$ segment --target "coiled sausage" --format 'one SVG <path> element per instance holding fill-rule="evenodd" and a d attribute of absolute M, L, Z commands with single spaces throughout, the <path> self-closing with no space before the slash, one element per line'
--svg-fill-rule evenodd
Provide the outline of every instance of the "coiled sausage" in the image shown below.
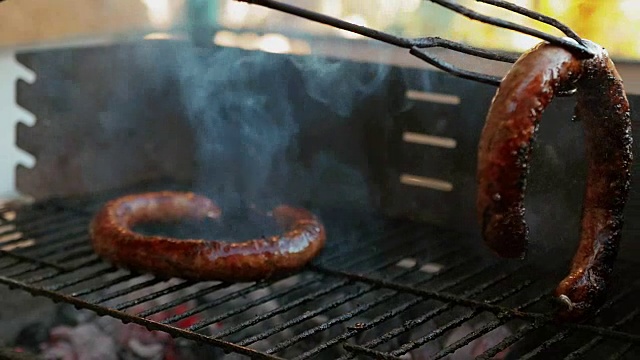
<path fill-rule="evenodd" d="M 273 216 L 279 225 L 287 230 L 282 235 L 236 243 L 197 239 L 178 239 L 160 236 L 146 236 L 132 231 L 134 225 L 151 221 L 177 221 L 183 219 L 203 220 L 207 218 L 218 219 L 222 211 L 208 198 L 189 192 L 176 192 L 163 191 L 124 196 L 109 202 L 102 207 L 91 222 L 90 231 L 93 247 L 97 254 L 116 265 L 165 277 L 177 277 L 192 280 L 216 280 L 229 282 L 262 280 L 300 269 L 320 252 L 325 242 L 325 230 L 321 222 L 309 211 L 284 205 L 272 209 Z"/>

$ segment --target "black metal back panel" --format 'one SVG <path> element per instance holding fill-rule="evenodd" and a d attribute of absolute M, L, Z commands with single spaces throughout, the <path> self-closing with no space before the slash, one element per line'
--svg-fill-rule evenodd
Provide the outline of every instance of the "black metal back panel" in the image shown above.
<path fill-rule="evenodd" d="M 134 49 L 122 52 L 118 46 L 49 50 L 18 55 L 18 60 L 36 72 L 37 79 L 34 85 L 19 81 L 17 85 L 17 103 L 37 116 L 37 123 L 32 128 L 20 123 L 17 129 L 17 145 L 35 156 L 38 161 L 34 169 L 19 167 L 17 173 L 17 186 L 19 190 L 36 198 L 93 191 L 139 181 L 154 179 L 169 173 L 178 179 L 190 179 L 193 173 L 193 133 L 184 123 L 175 88 L 166 77 L 159 76 L 164 70 L 163 64 L 146 52 L 136 52 L 137 56 L 130 56 Z"/>
<path fill-rule="evenodd" d="M 36 115 L 39 122 L 32 128 L 21 125 L 18 129 L 18 146 L 36 156 L 37 164 L 33 170 L 21 168 L 17 179 L 18 189 L 37 198 L 90 193 L 155 178 L 170 177 L 193 182 L 194 189 L 212 195 L 222 203 L 242 196 L 248 201 L 270 200 L 303 203 L 309 206 L 370 206 L 369 182 L 375 184 L 370 175 L 366 147 L 368 132 L 365 128 L 378 121 L 375 115 L 390 111 L 386 97 L 379 93 L 357 94 L 347 80 L 340 90 L 327 83 L 313 84 L 315 65 L 306 73 L 293 57 L 224 48 L 196 48 L 187 43 L 168 41 L 147 41 L 139 43 L 18 54 L 18 60 L 36 72 L 39 79 L 32 85 L 22 82 L 18 84 L 18 103 Z M 366 84 L 370 77 L 370 69 L 379 67 L 345 63 L 339 65 L 341 74 L 350 74 L 354 82 Z M 305 86 L 316 95 L 308 96 Z"/>
<path fill-rule="evenodd" d="M 478 235 L 474 212 L 477 141 L 495 88 L 459 79 L 444 73 L 371 64 L 255 52 L 224 48 L 197 48 L 179 41 L 147 41 L 119 45 L 39 51 L 18 54 L 18 60 L 36 72 L 38 79 L 33 85 L 18 83 L 18 102 L 38 117 L 35 127 L 18 126 L 18 146 L 35 155 L 38 165 L 32 170 L 20 168 L 17 179 L 18 189 L 37 198 L 86 193 L 123 186 L 140 180 L 167 177 L 193 182 L 193 189 L 213 196 L 223 203 L 288 201 L 314 208 L 375 208 L 392 217 L 409 217 Z M 566 249 L 567 261 L 578 240 L 580 206 L 584 190 L 585 166 L 581 124 L 571 122 L 573 99 L 557 99 L 545 113 L 536 146 L 527 197 L 527 215 L 532 231 L 533 255 Z M 640 229 L 640 197 L 634 185 L 627 213 L 622 255 L 637 254 L 638 247 L 633 240 Z M 633 110 L 640 108 L 640 96 L 630 96 Z"/>

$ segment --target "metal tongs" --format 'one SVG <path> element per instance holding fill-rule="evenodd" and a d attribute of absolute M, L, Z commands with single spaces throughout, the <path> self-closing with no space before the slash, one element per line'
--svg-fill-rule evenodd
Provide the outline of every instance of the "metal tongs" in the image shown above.
<path fill-rule="evenodd" d="M 409 49 L 410 54 L 446 72 L 458 77 L 496 86 L 500 86 L 501 78 L 459 68 L 427 53 L 422 49 L 439 47 L 491 60 L 509 63 L 515 63 L 519 56 L 487 50 L 436 37 L 406 38 L 379 31 L 305 9 L 273 0 L 235 0 L 269 8 L 348 31 L 352 32 L 396 46 Z M 558 37 L 508 21 L 484 15 L 454 2 L 447 0 L 427 0 L 474 20 L 515 31 L 536 37 L 555 45 L 561 46 L 570 51 L 576 56 L 583 59 L 595 57 L 595 55 L 577 34 L 567 26 L 552 18 L 503 0 L 475 0 L 479 2 L 495 6 L 523 15 L 554 27 L 564 33 L 566 37 Z"/>

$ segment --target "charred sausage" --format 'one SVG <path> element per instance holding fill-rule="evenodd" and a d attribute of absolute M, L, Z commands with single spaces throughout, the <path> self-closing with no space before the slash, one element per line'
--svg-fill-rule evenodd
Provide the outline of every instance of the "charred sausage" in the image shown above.
<path fill-rule="evenodd" d="M 604 49 L 599 48 L 598 57 L 584 62 L 582 77 L 579 83 L 575 115 L 584 124 L 586 152 L 588 167 L 587 179 L 581 223 L 581 239 L 576 253 L 573 258 L 570 273 L 557 287 L 555 294 L 566 306 L 559 314 L 560 318 L 566 320 L 580 320 L 604 303 L 607 288 L 619 247 L 623 222 L 623 210 L 628 199 L 631 179 L 631 166 L 633 161 L 631 120 L 629 103 L 624 90 L 623 82 L 613 63 Z"/>
<path fill-rule="evenodd" d="M 557 93 L 572 86 L 581 74 L 581 63 L 570 53 L 562 48 L 542 43 L 520 57 L 504 78 L 491 104 L 481 136 L 479 145 L 477 178 L 478 183 L 477 209 L 485 244 L 500 256 L 508 258 L 524 258 L 527 248 L 528 227 L 524 219 L 524 195 L 532 146 L 542 113 Z"/>
<path fill-rule="evenodd" d="M 97 254 L 116 265 L 165 277 L 175 277 L 192 280 L 216 280 L 229 282 L 252 281 L 269 278 L 300 269 L 320 252 L 325 242 L 325 229 L 319 220 L 309 211 L 284 205 L 272 209 L 274 220 L 287 231 L 282 235 L 236 243 L 197 239 L 178 239 L 160 236 L 146 236 L 133 231 L 134 225 L 151 221 L 177 221 L 183 219 L 203 220 L 207 218 L 218 219 L 222 211 L 208 198 L 192 193 L 166 191 L 129 195 L 110 201 L 102 207 L 91 222 L 90 231 L 93 248 Z"/>
<path fill-rule="evenodd" d="M 581 237 L 579 247 L 573 259 L 569 275 L 563 279 L 555 291 L 555 295 L 565 306 L 557 313 L 560 320 L 581 320 L 602 304 L 618 250 L 623 222 L 623 210 L 628 197 L 631 177 L 632 143 L 630 109 L 621 79 L 606 51 L 597 44 L 584 40 L 597 55 L 593 59 L 579 60 L 563 49 L 546 43 L 540 44 L 523 55 L 504 78 L 490 108 L 479 146 L 477 211 L 485 243 L 501 257 L 522 258 L 526 255 L 528 230 L 524 217 L 524 194 L 532 145 L 542 113 L 557 93 L 574 87 L 578 88 L 575 115 L 584 125 L 588 173 L 581 220 Z"/>

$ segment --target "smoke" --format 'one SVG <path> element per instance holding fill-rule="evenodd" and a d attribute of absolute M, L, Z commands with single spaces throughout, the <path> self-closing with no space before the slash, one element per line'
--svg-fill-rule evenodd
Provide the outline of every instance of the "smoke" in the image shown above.
<path fill-rule="evenodd" d="M 279 203 L 286 202 L 313 209 L 330 208 L 369 208 L 371 193 L 369 186 L 368 159 L 362 133 L 367 133 L 363 109 L 375 107 L 388 114 L 375 114 L 376 121 L 382 118 L 390 119 L 392 111 L 404 111 L 410 104 L 402 95 L 388 93 L 390 82 L 398 79 L 380 59 L 371 59 L 376 63 L 364 64 L 316 56 L 289 56 L 227 48 L 203 49 L 187 49 L 177 54 L 177 78 L 183 109 L 195 134 L 196 168 L 195 190 L 211 197 L 221 204 L 227 213 L 255 204 L 259 208 L 266 209 Z M 532 259 L 544 258 L 552 253 L 556 259 L 567 258 L 579 239 L 579 217 L 583 191 L 579 181 L 583 159 L 581 125 L 569 121 L 574 103 L 557 99 L 544 115 L 533 154 L 526 199 L 527 219 L 530 229 L 530 253 Z M 430 90 L 429 74 L 418 76 L 400 71 L 399 81 Z M 469 171 L 473 177 L 475 167 Z"/>
<path fill-rule="evenodd" d="M 367 205 L 366 200 L 368 196 L 366 179 L 363 174 L 350 166 L 337 160 L 336 157 L 327 151 L 321 151 L 315 157 L 310 167 L 306 168 L 298 166 L 292 171 L 303 180 L 299 183 L 305 184 L 304 188 L 298 190 L 300 194 L 305 194 L 304 198 L 310 198 L 315 194 L 323 194 L 313 202 L 319 206 L 328 207 L 334 207 L 338 205 L 349 208 L 361 208 Z M 331 183 L 335 184 L 330 191 L 323 191 L 326 183 Z"/>
<path fill-rule="evenodd" d="M 366 150 L 360 140 L 341 135 L 353 129 L 357 110 L 382 89 L 389 72 L 388 67 L 376 64 L 371 66 L 310 56 L 294 57 L 226 48 L 210 49 L 191 49 L 177 52 L 176 82 L 180 89 L 183 110 L 194 133 L 196 153 L 196 168 L 195 190 L 213 198 L 226 209 L 238 209 L 253 204 L 260 208 L 266 208 L 282 202 L 291 202 L 304 206 L 326 205 L 352 207 L 369 203 L 366 176 Z"/>
<path fill-rule="evenodd" d="M 282 65 L 282 59 L 267 59 L 265 53 L 253 52 L 241 55 L 235 50 L 217 51 L 196 50 L 178 54 L 179 70 L 179 81 L 184 109 L 195 134 L 197 171 L 196 188 L 232 204 L 238 204 L 243 198 L 256 199 L 267 190 L 264 186 L 273 169 L 274 162 L 285 162 L 288 147 L 293 141 L 299 127 L 293 119 L 288 99 L 291 89 L 279 70 Z"/>
<path fill-rule="evenodd" d="M 388 76 L 390 67 L 380 64 L 373 64 L 366 67 L 352 63 L 316 56 L 307 56 L 309 57 L 293 58 L 292 62 L 303 75 L 303 85 L 308 95 L 317 101 L 327 106 L 334 112 L 343 117 L 347 117 L 353 112 L 354 106 L 361 103 L 366 97 L 379 90 L 383 82 Z"/>
<path fill-rule="evenodd" d="M 580 222 L 586 179 L 586 165 L 583 127 L 582 123 L 570 121 L 575 103 L 574 99 L 556 99 L 545 112 L 541 120 L 540 129 L 533 150 L 527 191 L 525 196 L 526 217 L 530 230 L 530 241 L 531 259 L 541 266 L 558 271 L 564 271 L 577 247 L 580 239 Z"/>

